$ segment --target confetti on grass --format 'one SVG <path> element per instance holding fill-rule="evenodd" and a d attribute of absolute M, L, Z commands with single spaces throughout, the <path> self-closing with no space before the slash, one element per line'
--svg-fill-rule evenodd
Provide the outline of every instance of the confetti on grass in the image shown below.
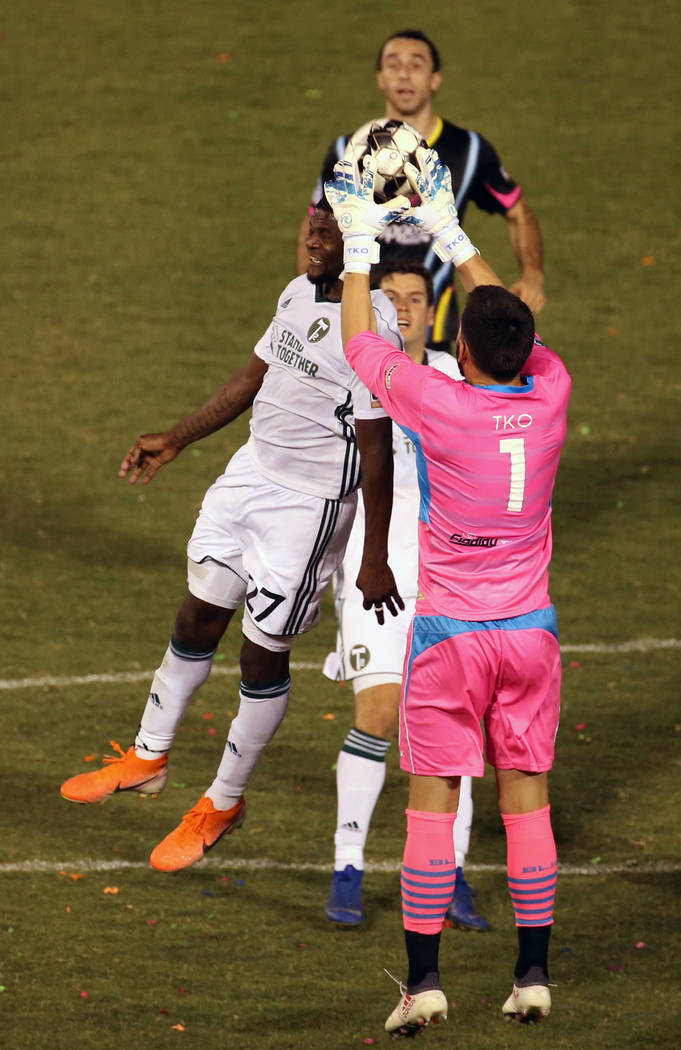
<path fill-rule="evenodd" d="M 335 720 L 337 716 L 333 713 L 325 713 L 323 716 L 323 720 L 330 721 Z"/>
<path fill-rule="evenodd" d="M 645 941 L 638 941 L 634 946 L 635 948 L 639 950 L 643 949 L 647 947 L 647 945 Z"/>
<path fill-rule="evenodd" d="M 103 891 L 105 893 L 103 894 L 118 895 L 120 891 L 118 886 L 106 886 Z"/>

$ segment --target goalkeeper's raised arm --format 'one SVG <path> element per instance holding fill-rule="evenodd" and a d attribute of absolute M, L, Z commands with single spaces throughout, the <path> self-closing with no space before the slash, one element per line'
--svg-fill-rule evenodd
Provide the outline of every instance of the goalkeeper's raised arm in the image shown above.
<path fill-rule="evenodd" d="M 371 157 L 366 158 L 361 176 L 355 159 L 350 153 L 334 167 L 334 180 L 325 183 L 325 193 L 333 209 L 343 236 L 345 273 L 342 306 L 344 344 L 361 331 L 374 331 L 374 320 L 369 293 L 371 264 L 378 261 L 379 248 L 376 238 L 391 222 L 405 222 L 417 226 L 432 237 L 434 251 L 444 261 L 451 261 L 459 273 L 464 289 L 468 292 L 483 284 L 502 285 L 501 281 L 480 255 L 460 226 L 452 191 L 450 174 L 434 150 L 421 147 L 416 151 L 418 166 L 405 164 L 405 172 L 421 203 L 412 207 L 403 195 L 385 204 L 376 204 L 373 193 L 373 173 Z"/>

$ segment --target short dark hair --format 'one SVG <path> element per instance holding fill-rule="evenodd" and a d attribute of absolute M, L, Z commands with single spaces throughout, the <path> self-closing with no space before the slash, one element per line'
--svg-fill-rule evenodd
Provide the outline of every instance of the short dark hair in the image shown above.
<path fill-rule="evenodd" d="M 333 210 L 331 206 L 324 193 L 323 193 L 319 201 L 314 204 L 314 210 L 322 211 L 327 214 L 329 213 L 333 214 Z"/>
<path fill-rule="evenodd" d="M 441 61 L 439 52 L 437 48 L 430 38 L 423 31 L 416 29 L 406 29 L 401 31 L 395 32 L 385 39 L 378 52 L 376 66 L 378 72 L 382 67 L 382 62 L 383 50 L 389 42 L 397 38 L 403 38 L 420 41 L 426 44 L 430 52 L 433 66 L 433 72 L 439 72 L 441 65 Z"/>
<path fill-rule="evenodd" d="M 501 383 L 517 377 L 531 353 L 535 331 L 533 314 L 522 300 L 502 287 L 493 285 L 483 285 L 475 288 L 470 294 L 461 318 L 461 332 L 470 350 L 474 363 L 485 373 Z"/>
<path fill-rule="evenodd" d="M 400 274 L 413 274 L 422 278 L 425 286 L 428 305 L 434 305 L 434 292 L 431 272 L 420 262 L 406 258 L 398 258 L 394 260 L 385 262 L 376 267 L 375 276 L 376 283 L 380 285 L 383 279 L 395 273 Z"/>

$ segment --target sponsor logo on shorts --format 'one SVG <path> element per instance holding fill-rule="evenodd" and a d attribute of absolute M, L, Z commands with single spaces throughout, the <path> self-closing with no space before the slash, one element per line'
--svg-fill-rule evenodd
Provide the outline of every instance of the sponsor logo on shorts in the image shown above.
<path fill-rule="evenodd" d="M 365 668 L 368 664 L 371 658 L 370 652 L 367 646 L 360 644 L 352 647 L 349 654 L 349 658 L 351 666 L 354 671 L 359 671 Z"/>
<path fill-rule="evenodd" d="M 497 545 L 498 539 L 494 537 L 487 537 L 475 536 L 468 534 L 460 534 L 454 533 L 449 537 L 449 542 L 470 547 L 477 547 L 492 548 Z"/>
<path fill-rule="evenodd" d="M 329 331 L 331 327 L 329 319 L 325 317 L 322 317 L 315 320 L 310 326 L 307 333 L 307 338 L 309 342 L 314 343 L 320 342 Z"/>
<path fill-rule="evenodd" d="M 289 297 L 281 303 L 281 309 L 285 309 L 289 306 L 291 302 L 291 298 Z"/>

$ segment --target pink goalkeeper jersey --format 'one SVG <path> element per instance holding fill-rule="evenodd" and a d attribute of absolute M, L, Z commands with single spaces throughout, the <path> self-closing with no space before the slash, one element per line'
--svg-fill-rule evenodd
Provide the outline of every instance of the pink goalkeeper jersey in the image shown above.
<path fill-rule="evenodd" d="M 416 445 L 420 496 L 419 523 L 419 590 L 426 610 L 465 620 L 486 620 L 512 617 L 548 606 L 548 566 L 552 552 L 551 497 L 567 426 L 567 408 L 572 381 L 561 359 L 537 339 L 524 370 L 524 386 L 480 386 L 455 381 L 439 372 L 417 365 L 377 335 L 367 332 L 355 336 L 345 347 L 348 362 Z"/>

